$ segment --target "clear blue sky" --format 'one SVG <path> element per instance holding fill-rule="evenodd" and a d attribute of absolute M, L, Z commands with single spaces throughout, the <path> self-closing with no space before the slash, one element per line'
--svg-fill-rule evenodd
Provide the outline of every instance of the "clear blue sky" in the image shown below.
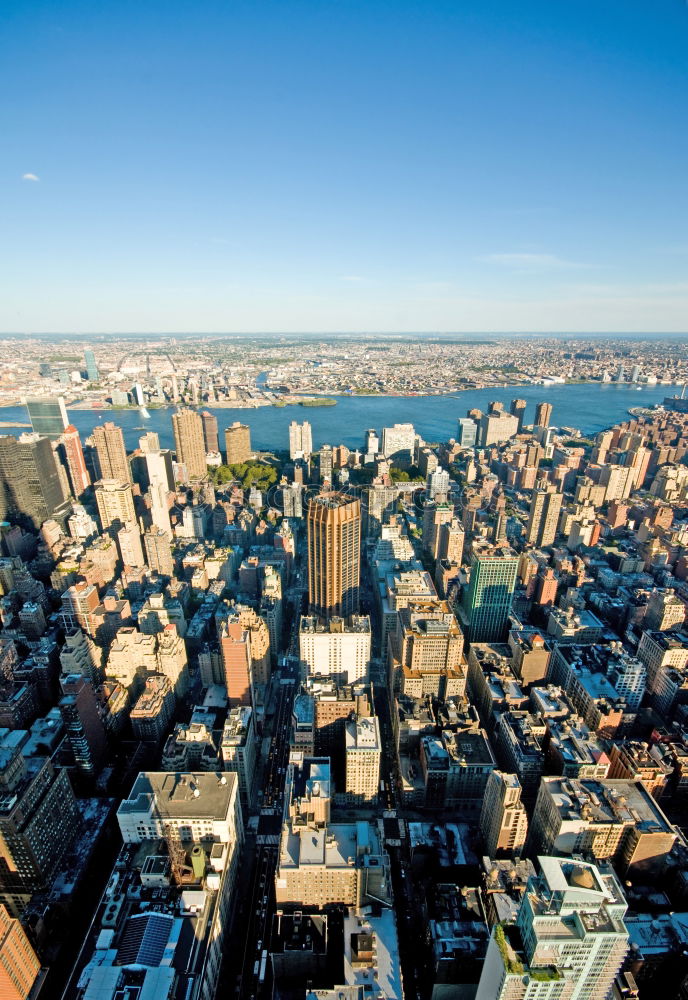
<path fill-rule="evenodd" d="M 688 4 L 683 0 L 515 0 L 273 2 L 142 0 L 13 0 L 0 6 L 0 331 L 420 331 L 561 330 L 678 331 L 688 328 Z"/>

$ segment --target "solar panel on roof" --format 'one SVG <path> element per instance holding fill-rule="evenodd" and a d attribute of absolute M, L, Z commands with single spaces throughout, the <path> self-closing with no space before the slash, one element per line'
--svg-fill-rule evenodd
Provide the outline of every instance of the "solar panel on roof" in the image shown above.
<path fill-rule="evenodd" d="M 134 914 L 127 922 L 118 951 L 115 965 L 142 965 L 150 967 L 158 967 L 162 961 L 175 919 L 171 915 L 156 913 Z"/>

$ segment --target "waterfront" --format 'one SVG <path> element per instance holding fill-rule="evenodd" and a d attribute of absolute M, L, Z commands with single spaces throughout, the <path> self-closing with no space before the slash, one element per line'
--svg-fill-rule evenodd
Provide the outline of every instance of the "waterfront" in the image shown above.
<path fill-rule="evenodd" d="M 486 410 L 490 400 L 500 400 L 507 409 L 512 398 L 523 398 L 527 401 L 526 423 L 532 422 L 536 403 L 546 400 L 553 404 L 552 425 L 577 428 L 589 436 L 628 417 L 629 407 L 654 405 L 676 391 L 674 387 L 608 383 L 604 384 L 535 385 L 496 389 L 469 390 L 444 396 L 391 397 L 387 396 L 338 396 L 336 406 L 308 408 L 296 405 L 252 409 L 202 406 L 217 415 L 220 431 L 236 420 L 250 425 L 253 447 L 259 450 L 288 449 L 288 426 L 291 420 L 311 421 L 314 449 L 326 442 L 332 444 L 345 443 L 349 448 L 362 447 L 366 428 L 380 429 L 398 422 L 411 422 L 426 441 L 441 441 L 455 436 L 457 419 L 474 407 Z M 171 418 L 174 406 L 150 410 L 150 419 L 144 419 L 138 410 L 68 410 L 69 418 L 84 439 L 96 424 L 110 419 L 122 427 L 127 448 L 133 451 L 145 429 L 158 432 L 162 447 L 174 447 Z M 26 408 L 20 406 L 0 408 L 0 421 L 26 424 Z M 5 427 L 6 432 L 19 435 L 25 427 Z"/>

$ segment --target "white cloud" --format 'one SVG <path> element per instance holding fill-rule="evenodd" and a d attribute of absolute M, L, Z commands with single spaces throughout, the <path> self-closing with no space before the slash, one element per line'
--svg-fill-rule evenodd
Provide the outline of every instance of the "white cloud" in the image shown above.
<path fill-rule="evenodd" d="M 28 172 L 22 175 L 22 179 L 26 181 L 39 182 L 39 178 L 36 174 Z"/>

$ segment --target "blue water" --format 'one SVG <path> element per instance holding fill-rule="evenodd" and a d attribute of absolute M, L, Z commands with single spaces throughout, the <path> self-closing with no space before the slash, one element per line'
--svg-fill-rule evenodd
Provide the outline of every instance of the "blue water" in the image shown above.
<path fill-rule="evenodd" d="M 447 396 L 410 397 L 338 397 L 337 406 L 313 408 L 292 405 L 281 408 L 263 407 L 256 409 L 206 407 L 218 417 L 220 430 L 237 420 L 250 426 L 253 447 L 260 450 L 288 449 L 288 426 L 291 420 L 309 420 L 312 426 L 314 449 L 326 442 L 362 448 L 365 429 L 370 428 L 380 429 L 398 422 L 412 422 L 419 433 L 428 441 L 442 441 L 456 436 L 457 419 L 474 407 L 486 410 L 490 400 L 502 401 L 508 409 L 511 398 L 523 398 L 527 401 L 526 423 L 532 422 L 536 404 L 544 400 L 553 403 L 552 425 L 576 427 L 586 434 L 593 434 L 628 417 L 628 407 L 651 406 L 676 390 L 668 386 L 641 387 L 612 384 L 588 384 L 584 385 L 524 386 L 516 388 L 469 390 Z M 100 421 L 112 420 L 123 428 L 126 445 L 131 451 L 138 446 L 138 439 L 145 429 L 159 433 L 162 448 L 174 446 L 171 422 L 172 407 L 150 411 L 151 420 L 144 420 L 138 411 L 69 410 L 69 417 L 84 439 Z M 25 407 L 0 407 L 0 421 L 28 422 Z M 4 428 L 0 426 L 0 433 L 20 434 L 23 428 Z"/>

